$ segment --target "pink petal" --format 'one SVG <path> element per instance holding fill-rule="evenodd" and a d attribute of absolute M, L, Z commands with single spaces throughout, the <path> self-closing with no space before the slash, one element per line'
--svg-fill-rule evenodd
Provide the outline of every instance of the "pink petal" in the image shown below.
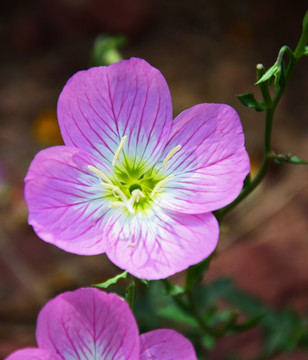
<path fill-rule="evenodd" d="M 140 340 L 141 343 L 140 360 L 197 360 L 197 358 L 193 347 L 189 340 L 180 334 L 175 331 L 166 329 L 160 329 L 158 330 L 152 331 L 141 335 Z"/>
<path fill-rule="evenodd" d="M 133 58 L 129 60 L 124 60 L 106 67 L 97 67 L 84 71 L 80 71 L 69 80 L 61 93 L 58 104 L 58 117 L 62 135 L 66 145 L 72 145 L 90 152 L 100 159 L 104 159 L 106 164 L 110 164 L 123 136 L 127 135 L 128 139 L 120 158 L 127 155 L 133 159 L 145 159 L 150 167 L 158 159 L 167 141 L 172 121 L 172 107 L 171 98 L 167 83 L 161 73 L 142 59 Z"/>
<path fill-rule="evenodd" d="M 174 148 L 179 145 L 183 146 L 167 163 L 165 167 L 166 174 L 173 174 L 174 178 L 167 182 L 165 189 L 159 200 L 160 206 L 176 211 L 187 213 L 201 213 L 213 211 L 226 205 L 235 199 L 243 186 L 243 182 L 250 169 L 249 158 L 244 146 L 244 137 L 239 117 L 234 109 L 224 104 L 200 104 L 189 109 L 180 114 L 174 121 L 169 141 L 163 155 L 162 160 Z"/>
<path fill-rule="evenodd" d="M 24 349 L 18 350 L 7 357 L 5 360 L 62 360 L 62 357 L 54 353 L 47 350 L 44 350 L 36 348 L 26 348 Z"/>
<path fill-rule="evenodd" d="M 134 317 L 125 301 L 116 295 L 106 293 L 94 288 L 84 288 L 71 292 L 67 292 L 60 295 L 48 302 L 41 311 L 38 318 L 36 335 L 38 344 L 40 348 L 57 352 L 65 359 L 102 359 L 125 360 L 135 360 L 139 359 L 139 342 L 138 329 Z"/>
<path fill-rule="evenodd" d="M 105 226 L 104 236 L 106 240 L 106 254 L 113 263 L 137 277 L 152 280 L 165 278 L 203 260 L 213 252 L 218 241 L 219 229 L 216 219 L 211 213 L 204 214 L 192 215 L 168 212 L 164 212 L 159 208 L 155 208 L 151 214 L 145 215 L 137 214 L 133 216 L 128 216 L 118 213 L 111 217 Z"/>
<path fill-rule="evenodd" d="M 70 252 L 89 255 L 103 253 L 105 247 L 102 237 L 102 229 L 106 214 L 110 209 L 102 197 L 104 192 L 97 175 L 90 171 L 88 167 L 89 164 L 102 168 L 93 161 L 91 155 L 78 149 L 65 146 L 59 146 L 46 149 L 38 153 L 32 162 L 25 179 L 25 196 L 29 211 L 29 221 L 38 235 L 44 240 Z"/>

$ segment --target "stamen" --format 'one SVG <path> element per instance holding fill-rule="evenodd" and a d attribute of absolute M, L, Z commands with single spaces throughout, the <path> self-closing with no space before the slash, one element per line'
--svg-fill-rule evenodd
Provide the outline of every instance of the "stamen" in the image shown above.
<path fill-rule="evenodd" d="M 110 184 L 112 184 L 111 180 L 100 170 L 91 165 L 88 165 L 88 168 L 93 172 L 100 176 L 104 181 Z"/>
<path fill-rule="evenodd" d="M 110 208 L 113 208 L 124 207 L 124 203 L 119 201 L 113 201 L 115 202 L 110 202 L 109 205 Z"/>
<path fill-rule="evenodd" d="M 144 198 L 145 198 L 145 196 L 143 192 L 139 189 L 134 189 L 136 190 L 133 190 L 131 195 L 132 195 L 128 201 L 126 205 L 127 209 L 133 214 L 135 213 L 135 208 L 134 210 L 133 206 L 136 201 L 138 204 L 140 197 L 140 196 Z"/>
<path fill-rule="evenodd" d="M 115 201 L 110 203 L 109 206 L 111 208 L 126 207 L 128 211 L 132 214 L 135 214 L 135 210 L 133 206 L 135 202 L 139 202 L 140 197 L 145 197 L 144 193 L 139 189 L 134 189 L 128 201 L 125 195 L 118 187 L 114 186 L 114 191 L 116 191 L 119 195 L 122 201 Z"/>
<path fill-rule="evenodd" d="M 109 188 L 111 188 L 113 192 L 117 193 L 119 197 L 123 202 L 125 205 L 126 201 L 127 203 L 128 201 L 125 195 L 122 191 L 118 186 L 113 185 L 113 186 Z"/>
<path fill-rule="evenodd" d="M 123 136 L 120 142 L 118 149 L 116 151 L 112 162 L 112 166 L 114 166 L 117 160 L 118 160 L 123 148 L 125 144 L 127 139 L 127 135 Z"/>
<path fill-rule="evenodd" d="M 112 190 L 112 192 L 114 196 L 114 197 L 118 197 L 120 196 L 116 194 L 114 190 Z"/>
<path fill-rule="evenodd" d="M 174 176 L 175 175 L 170 175 L 168 176 L 162 180 L 157 183 L 151 193 L 150 197 L 151 197 L 156 193 L 160 191 L 168 181 L 172 179 Z"/>
<path fill-rule="evenodd" d="M 138 204 L 140 197 L 140 196 L 144 198 L 145 198 L 145 194 L 139 189 L 136 189 L 132 191 L 132 195 L 130 199 L 129 200 L 130 202 L 131 200 L 133 204 L 136 201 Z"/>
<path fill-rule="evenodd" d="M 181 145 L 179 145 L 177 146 L 170 151 L 164 160 L 162 165 L 162 169 L 164 169 L 168 161 L 175 153 L 181 149 Z"/>

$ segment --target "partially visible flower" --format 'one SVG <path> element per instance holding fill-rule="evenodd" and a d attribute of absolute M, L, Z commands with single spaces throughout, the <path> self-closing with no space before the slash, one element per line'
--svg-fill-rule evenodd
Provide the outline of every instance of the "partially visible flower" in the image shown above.
<path fill-rule="evenodd" d="M 70 292 L 66 292 L 49 301 L 43 308 L 38 316 L 36 334 L 38 348 L 27 348 L 15 351 L 4 360 L 112 360 L 197 360 L 194 349 L 190 341 L 175 331 L 167 329 L 154 330 L 139 336 L 136 321 L 127 303 L 115 294 L 108 294 L 94 288 L 85 288 Z"/>
<path fill-rule="evenodd" d="M 79 72 L 70 79 L 62 91 L 58 103 L 58 116 L 61 132 L 66 146 L 58 146 L 41 151 L 32 162 L 25 180 L 25 195 L 29 210 L 29 222 L 42 239 L 72 253 L 87 255 L 106 253 L 112 262 L 139 278 L 158 279 L 167 277 L 205 259 L 216 248 L 219 232 L 217 221 L 211 212 L 231 202 L 239 193 L 249 169 L 249 160 L 244 145 L 244 137 L 239 117 L 233 108 L 223 104 L 199 104 L 181 113 L 176 119 L 172 121 L 172 106 L 170 93 L 166 82 L 161 73 L 143 60 L 133 58 L 104 67 L 98 67 Z"/>

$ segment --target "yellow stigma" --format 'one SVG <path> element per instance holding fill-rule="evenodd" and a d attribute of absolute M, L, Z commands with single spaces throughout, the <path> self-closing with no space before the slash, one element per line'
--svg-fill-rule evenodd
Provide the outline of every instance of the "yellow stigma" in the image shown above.
<path fill-rule="evenodd" d="M 175 153 L 181 149 L 181 145 L 179 145 L 177 146 L 170 151 L 164 160 L 162 165 L 162 169 L 164 169 L 166 165 L 169 160 Z"/>
<path fill-rule="evenodd" d="M 112 162 L 112 166 L 114 166 L 117 160 L 118 160 L 123 148 L 125 144 L 127 139 L 127 135 L 123 136 L 120 142 L 118 149 L 116 151 Z"/>

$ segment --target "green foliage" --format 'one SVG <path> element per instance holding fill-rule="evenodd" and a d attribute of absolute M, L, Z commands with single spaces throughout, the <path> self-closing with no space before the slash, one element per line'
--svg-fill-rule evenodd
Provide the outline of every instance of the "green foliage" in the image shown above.
<path fill-rule="evenodd" d="M 277 311 L 270 308 L 254 297 L 238 289 L 229 278 L 220 278 L 207 285 L 198 283 L 194 288 L 193 293 L 196 307 L 204 324 L 201 334 L 200 323 L 190 306 L 186 292 L 183 292 L 183 288 L 165 281 L 151 281 L 147 290 L 136 301 L 135 314 L 142 328 L 147 331 L 160 327 L 175 327 L 195 342 L 196 349 L 205 348 L 211 351 L 215 348 L 219 339 L 225 336 L 239 334 L 257 326 L 262 329 L 264 345 L 260 356 L 269 356 L 279 353 L 287 353 L 298 347 L 308 349 L 307 319 L 302 319 L 294 310 L 284 309 Z"/>
<path fill-rule="evenodd" d="M 259 112 L 262 111 L 266 110 L 266 107 L 264 103 L 256 100 L 254 94 L 250 93 L 243 93 L 245 94 L 241 94 L 237 95 L 238 99 L 240 100 L 242 104 L 250 108 L 252 108 Z"/>
<path fill-rule="evenodd" d="M 169 304 L 171 305 L 158 309 L 157 308 L 156 314 L 160 317 L 167 320 L 170 320 L 177 323 L 182 323 L 187 325 L 198 330 L 198 323 L 195 318 L 191 316 L 191 315 L 184 311 L 180 308 L 175 307 L 174 304 Z"/>
<path fill-rule="evenodd" d="M 307 327 L 302 319 L 298 315 L 294 310 L 290 309 L 286 309 L 280 312 L 269 311 L 267 315 L 263 320 L 262 325 L 264 329 L 265 339 L 265 352 L 268 354 L 272 354 L 278 352 L 288 352 L 295 349 L 299 345 L 301 340 L 303 336 L 307 334 Z"/>
<path fill-rule="evenodd" d="M 164 283 L 165 287 L 165 294 L 168 295 L 175 296 L 183 294 L 185 291 L 185 289 L 179 285 L 173 284 L 166 279 L 163 279 L 162 282 Z"/>
<path fill-rule="evenodd" d="M 255 84 L 256 85 L 258 85 L 269 80 L 271 80 L 274 76 L 278 76 L 279 72 L 280 72 L 279 68 L 279 64 L 276 62 L 273 66 L 268 69 L 264 74 Z"/>
<path fill-rule="evenodd" d="M 307 161 L 301 159 L 297 156 L 292 154 L 293 153 L 283 154 L 278 154 L 272 153 L 272 156 L 275 162 L 276 163 L 280 165 L 280 164 L 285 163 L 289 163 L 299 165 L 307 165 L 308 163 Z"/>
<path fill-rule="evenodd" d="M 98 284 L 95 284 L 91 286 L 96 287 L 103 289 L 104 289 L 108 288 L 111 285 L 113 285 L 117 283 L 120 279 L 124 279 L 126 278 L 128 274 L 127 271 L 125 271 L 120 274 L 102 283 Z"/>

